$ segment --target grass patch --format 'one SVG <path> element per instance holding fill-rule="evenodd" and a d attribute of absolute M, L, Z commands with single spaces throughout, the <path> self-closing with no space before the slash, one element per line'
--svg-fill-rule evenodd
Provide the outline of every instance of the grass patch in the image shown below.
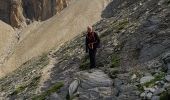
<path fill-rule="evenodd" d="M 27 82 L 24 84 L 16 86 L 15 91 L 14 89 L 14 93 L 13 91 L 11 95 L 16 95 L 23 92 L 26 88 L 30 89 L 36 87 L 38 84 L 41 76 L 36 76 L 38 77 L 33 78 L 31 81 Z"/>
<path fill-rule="evenodd" d="M 120 59 L 117 54 L 113 54 L 112 57 L 111 62 L 111 66 L 109 67 L 113 68 L 121 66 L 120 65 Z"/>
<path fill-rule="evenodd" d="M 121 29 L 125 28 L 126 25 L 130 23 L 129 22 L 126 18 L 126 20 L 123 20 L 117 23 L 116 22 L 115 28 L 118 30 L 123 30 Z"/>
<path fill-rule="evenodd" d="M 118 30 L 118 31 L 123 29 L 129 24 L 129 20 L 127 19 L 122 19 L 124 20 L 119 20 L 114 23 L 111 25 L 113 28 L 114 29 Z"/>
<path fill-rule="evenodd" d="M 36 62 L 38 63 L 35 63 L 35 66 L 40 66 L 38 65 L 45 66 L 49 64 L 49 57 L 48 59 L 47 54 L 41 54 L 43 55 L 39 57 L 41 58 Z"/>
<path fill-rule="evenodd" d="M 16 90 L 10 95 L 16 95 L 22 92 L 26 89 L 27 86 L 23 85 L 24 86 L 18 86 L 14 89 Z"/>
<path fill-rule="evenodd" d="M 32 100 L 45 100 L 45 97 L 48 96 L 53 93 L 58 91 L 60 88 L 64 86 L 64 83 L 63 82 L 59 82 L 57 83 L 50 88 L 45 92 L 44 92 L 41 94 L 32 98 Z"/>
<path fill-rule="evenodd" d="M 105 30 L 107 31 L 102 34 L 99 36 L 103 38 L 103 37 L 107 36 L 112 33 L 119 33 L 119 31 L 123 29 L 129 24 L 129 20 L 127 19 L 122 19 L 124 20 L 119 20 L 114 22 L 110 25 L 109 26 L 107 30 Z"/>
<path fill-rule="evenodd" d="M 162 72 L 162 73 L 159 74 L 154 77 L 154 79 L 149 82 L 142 84 L 141 84 L 137 86 L 140 91 L 144 91 L 143 87 L 145 86 L 146 87 L 151 87 L 155 86 L 157 81 L 159 81 L 163 80 L 166 74 Z"/>
<path fill-rule="evenodd" d="M 149 87 L 150 87 L 154 86 L 156 81 L 160 81 L 161 80 L 165 77 L 165 73 L 161 73 L 157 75 L 156 75 L 154 79 L 149 82 L 145 83 L 144 86 Z"/>
<path fill-rule="evenodd" d="M 85 70 L 89 68 L 90 60 L 88 55 L 87 54 L 84 58 L 83 57 L 79 68 L 82 70 Z"/>

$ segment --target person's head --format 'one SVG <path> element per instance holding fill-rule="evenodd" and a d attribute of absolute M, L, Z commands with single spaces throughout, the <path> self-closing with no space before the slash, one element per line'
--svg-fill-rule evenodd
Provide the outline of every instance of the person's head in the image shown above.
<path fill-rule="evenodd" d="M 87 29 L 88 34 L 89 33 L 93 32 L 93 30 L 92 26 L 88 26 Z"/>

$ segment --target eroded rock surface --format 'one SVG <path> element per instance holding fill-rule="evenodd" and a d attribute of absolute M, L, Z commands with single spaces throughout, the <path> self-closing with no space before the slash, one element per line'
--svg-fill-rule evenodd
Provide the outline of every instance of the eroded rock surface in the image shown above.
<path fill-rule="evenodd" d="M 64 9 L 64 8 L 68 6 L 68 5 L 71 0 L 1 0 L 0 9 L 0 19 L 14 27 L 16 27 L 18 28 L 22 26 L 25 26 L 26 22 L 28 25 L 31 21 L 35 20 L 39 21 L 43 21 L 53 16 L 57 13 L 58 13 Z"/>

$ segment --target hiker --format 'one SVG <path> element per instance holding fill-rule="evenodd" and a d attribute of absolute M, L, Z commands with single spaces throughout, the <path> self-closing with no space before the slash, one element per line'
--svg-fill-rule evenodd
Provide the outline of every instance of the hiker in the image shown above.
<path fill-rule="evenodd" d="M 89 53 L 90 61 L 90 68 L 95 68 L 96 66 L 96 56 L 97 48 L 99 48 L 100 44 L 100 40 L 98 34 L 95 32 L 94 32 L 92 27 L 90 26 L 87 27 L 86 42 L 86 53 L 90 52 Z"/>

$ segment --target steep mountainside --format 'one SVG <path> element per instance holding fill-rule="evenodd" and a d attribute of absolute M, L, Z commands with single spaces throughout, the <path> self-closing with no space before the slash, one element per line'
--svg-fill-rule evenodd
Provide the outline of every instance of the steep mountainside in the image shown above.
<path fill-rule="evenodd" d="M 0 34 L 0 67 L 7 58 L 7 56 L 11 54 L 10 49 L 14 48 L 13 47 L 12 43 L 13 44 L 14 44 L 18 41 L 17 40 L 15 37 L 17 36 L 15 36 L 13 28 L 5 23 L 1 21 L 0 22 L 0 31 L 1 29 Z M 3 73 L 1 71 L 3 70 L 0 70 L 0 73 Z"/>
<path fill-rule="evenodd" d="M 31 24 L 29 28 L 24 29 L 19 32 L 20 35 L 25 34 L 19 41 L 14 49 L 12 54 L 7 61 L 4 62 L 2 66 L 0 66 L 4 73 L 0 73 L 1 77 L 14 70 L 24 63 L 32 58 L 42 54 L 42 53 L 50 51 L 53 48 L 59 46 L 63 43 L 71 39 L 82 32 L 89 25 L 91 25 L 100 20 L 101 16 L 100 16 L 102 11 L 105 7 L 108 4 L 109 0 L 99 0 L 101 1 L 93 0 L 94 1 L 88 0 L 75 0 L 65 9 L 58 15 L 55 16 L 48 20 L 38 24 Z M 87 8 L 86 4 L 87 5 L 89 6 Z M 90 4 L 88 3 L 91 2 Z"/>
<path fill-rule="evenodd" d="M 97 55 L 97 68 L 89 69 L 89 59 L 85 51 L 85 47 L 84 43 L 85 39 L 84 27 L 82 30 L 74 30 L 75 32 L 82 31 L 80 35 L 75 34 L 76 37 L 65 43 L 59 48 L 57 46 L 50 51 L 39 56 L 35 56 L 23 64 L 16 70 L 0 80 L 0 99 L 12 99 L 55 100 L 169 100 L 170 96 L 170 0 L 112 0 L 103 11 L 101 15 L 102 19 L 92 26 L 98 33 L 101 40 L 101 46 L 98 50 Z M 80 9 L 80 13 L 83 9 L 81 11 L 80 6 L 83 8 L 85 3 L 89 3 L 84 0 L 79 0 L 78 4 L 73 7 Z M 97 3 L 100 7 L 99 0 L 93 0 L 95 4 L 90 5 L 96 8 Z M 46 23 L 51 26 L 47 28 L 51 30 L 57 25 L 52 26 L 50 21 Z M 64 29 L 67 23 L 57 27 Z M 74 28 L 73 24 L 68 24 L 67 29 L 71 27 Z M 48 35 L 42 34 L 47 38 L 52 38 Z M 60 31 L 52 31 L 55 33 L 62 32 Z M 21 42 L 20 43 L 27 44 L 28 42 Z M 78 15 L 77 19 L 82 19 Z M 59 16 L 57 21 L 61 21 Z M 33 38 L 32 43 L 36 43 Z M 49 44 L 45 42 L 43 46 Z M 25 48 L 22 44 L 20 48 Z M 26 48 L 24 51 L 28 50 L 30 48 Z M 72 9 L 72 5 L 71 7 L 67 9 Z M 93 9 L 89 9 L 88 12 L 92 10 Z M 69 15 L 66 19 L 71 17 Z M 36 50 L 40 52 L 40 49 Z M 65 12 L 63 12 L 63 17 Z M 79 23 L 79 28 L 81 27 Z M 54 20 L 55 18 L 50 20 Z"/>

